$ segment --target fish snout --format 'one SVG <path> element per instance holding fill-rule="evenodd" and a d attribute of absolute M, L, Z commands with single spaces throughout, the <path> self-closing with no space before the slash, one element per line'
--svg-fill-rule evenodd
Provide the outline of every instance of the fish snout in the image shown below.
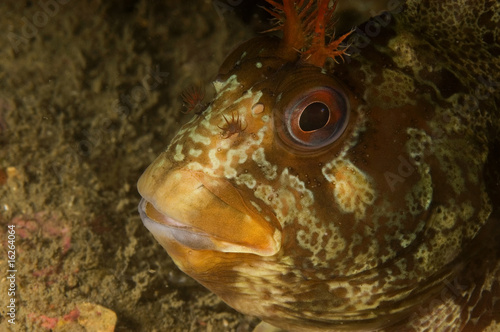
<path fill-rule="evenodd" d="M 247 204 L 238 190 L 224 178 L 217 178 L 207 175 L 202 172 L 183 169 L 169 169 L 151 168 L 154 164 L 147 169 L 138 182 L 138 190 L 143 198 L 139 205 L 139 213 L 144 224 L 157 240 L 170 254 L 169 249 L 174 245 L 179 245 L 195 250 L 210 250 L 222 252 L 247 253 L 263 256 L 271 256 L 277 253 L 281 247 L 281 233 L 279 229 L 261 216 L 251 204 Z"/>

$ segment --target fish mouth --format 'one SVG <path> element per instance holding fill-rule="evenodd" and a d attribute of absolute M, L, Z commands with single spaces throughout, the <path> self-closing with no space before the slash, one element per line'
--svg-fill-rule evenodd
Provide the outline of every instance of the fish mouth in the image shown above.
<path fill-rule="evenodd" d="M 211 236 L 199 230 L 189 227 L 166 215 L 160 213 L 153 205 L 143 198 L 140 202 L 138 210 L 144 226 L 156 237 L 164 238 L 160 242 L 161 244 L 165 240 L 174 240 L 183 245 L 192 249 L 201 250 L 214 250 L 218 247 Z M 220 248 L 222 243 L 218 243 Z"/>
<path fill-rule="evenodd" d="M 209 250 L 225 252 L 246 253 L 251 253 L 263 256 L 271 256 L 275 251 L 262 250 L 239 244 L 226 241 L 212 234 L 209 234 L 200 229 L 188 226 L 168 216 L 161 213 L 149 202 L 143 198 L 139 205 L 139 213 L 144 225 L 154 236 L 161 244 L 167 241 L 175 241 L 182 245 L 195 250 Z"/>
<path fill-rule="evenodd" d="M 270 256 L 276 254 L 281 248 L 281 232 L 271 223 L 260 215 L 251 204 L 246 204 L 239 191 L 224 179 L 213 178 L 200 172 L 181 170 L 170 170 L 164 174 L 154 174 L 154 170 L 148 168 L 138 182 L 138 188 L 142 197 L 138 209 L 144 226 L 152 233 L 155 238 L 168 252 L 173 243 L 195 250 L 208 250 L 231 253 L 248 253 L 263 256 Z"/>

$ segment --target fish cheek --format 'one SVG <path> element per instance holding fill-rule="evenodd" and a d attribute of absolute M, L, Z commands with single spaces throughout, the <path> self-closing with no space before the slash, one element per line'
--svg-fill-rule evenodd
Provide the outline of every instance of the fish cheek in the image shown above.
<path fill-rule="evenodd" d="M 324 172 L 335 179 L 334 196 L 339 205 L 345 207 L 344 211 L 352 210 L 355 216 L 351 221 L 341 215 L 341 231 L 349 238 L 358 238 L 361 244 L 352 252 L 357 254 L 366 253 L 364 257 L 368 265 L 377 265 L 392 258 L 416 239 L 415 235 L 422 230 L 425 218 L 429 211 L 433 193 L 431 180 L 428 172 L 429 148 L 419 140 L 419 162 L 415 162 L 417 140 L 412 140 L 411 131 L 419 131 L 422 135 L 427 130 L 425 122 L 421 115 L 421 108 L 409 105 L 395 109 L 385 109 L 377 106 L 369 108 L 364 114 L 366 121 L 365 129 L 359 135 L 356 144 L 348 150 L 344 161 L 337 161 Z M 360 268 L 361 263 L 352 264 L 352 270 Z M 362 174 L 367 179 L 365 185 Z M 360 208 L 349 208 L 356 205 Z"/>

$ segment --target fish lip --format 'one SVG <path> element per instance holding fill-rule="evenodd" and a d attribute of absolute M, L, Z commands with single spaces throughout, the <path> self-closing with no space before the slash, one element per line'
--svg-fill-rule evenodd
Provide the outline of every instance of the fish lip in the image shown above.
<path fill-rule="evenodd" d="M 281 250 L 282 240 L 281 228 L 272 216 L 266 218 L 254 207 L 246 202 L 239 190 L 226 179 L 214 177 L 201 172 L 187 169 L 166 167 L 160 161 L 149 166 L 138 181 L 138 190 L 142 198 L 138 208 L 144 226 L 151 232 L 154 237 L 169 253 L 187 249 L 208 250 L 227 253 L 250 254 L 261 256 L 271 256 L 276 254 Z"/>
<path fill-rule="evenodd" d="M 157 223 L 166 227 L 181 228 L 189 228 L 189 227 L 179 222 L 173 218 L 163 213 L 159 212 L 153 204 L 144 198 L 142 198 L 139 204 L 138 208 L 140 216 L 143 221 L 145 220 Z M 146 211 L 147 205 L 147 204 L 151 204 L 156 211 L 162 216 L 163 220 L 159 221 L 149 217 Z"/>
<path fill-rule="evenodd" d="M 275 254 L 280 249 L 272 247 L 271 249 L 266 248 L 260 249 L 249 247 L 248 245 L 235 243 L 219 237 L 213 234 L 207 233 L 197 228 L 186 225 L 158 210 L 153 203 L 144 198 L 142 198 L 139 204 L 138 209 L 141 219 L 144 225 L 152 234 L 155 239 L 168 251 L 169 243 L 175 242 L 194 250 L 209 250 L 228 253 L 239 253 L 256 254 L 260 256 L 270 256 Z M 147 214 L 148 203 L 161 218 L 155 219 Z"/>
<path fill-rule="evenodd" d="M 187 226 L 167 215 L 158 211 L 151 202 L 143 198 L 142 198 L 139 204 L 138 209 L 142 221 L 145 227 L 156 237 L 154 234 L 160 234 L 170 240 L 176 241 L 190 248 L 198 250 L 214 250 L 215 246 L 209 235 L 197 229 Z M 162 216 L 162 220 L 156 220 L 150 217 L 146 212 L 147 204 L 149 204 Z"/>

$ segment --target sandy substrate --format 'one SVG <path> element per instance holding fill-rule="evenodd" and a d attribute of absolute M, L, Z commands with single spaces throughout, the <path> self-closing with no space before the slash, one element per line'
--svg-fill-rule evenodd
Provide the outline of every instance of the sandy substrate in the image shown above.
<path fill-rule="evenodd" d="M 43 7 L 36 1 L 1 1 L 0 6 L 0 174 L 0 242 L 3 248 L 0 260 L 0 331 L 112 331 L 116 314 L 116 331 L 247 331 L 258 322 L 237 313 L 177 269 L 168 256 L 142 225 L 137 210 L 139 199 L 135 184 L 143 170 L 166 146 L 169 140 L 187 117 L 183 115 L 180 94 L 189 85 L 212 80 L 221 62 L 233 46 L 253 35 L 248 22 L 243 24 L 236 8 L 215 5 L 209 1 L 89 1 L 84 6 L 81 1 L 43 1 L 48 6 Z M 7 263 L 8 225 L 15 225 L 14 259 L 15 295 L 9 295 L 10 282 Z M 10 298 L 15 299 L 15 325 L 8 323 Z"/>

